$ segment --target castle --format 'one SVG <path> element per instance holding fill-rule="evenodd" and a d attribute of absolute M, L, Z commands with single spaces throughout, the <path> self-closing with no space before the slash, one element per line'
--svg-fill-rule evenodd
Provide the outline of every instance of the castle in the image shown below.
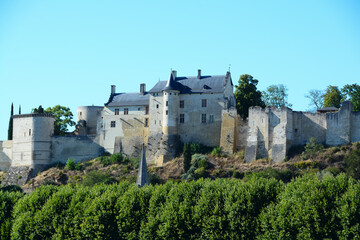
<path fill-rule="evenodd" d="M 167 81 L 160 81 L 147 92 L 145 84 L 141 84 L 139 92 L 133 93 L 116 93 L 116 87 L 112 84 L 109 100 L 102 106 L 84 106 L 77 109 L 77 123 L 75 135 L 63 136 L 54 136 L 54 117 L 48 114 L 26 114 L 13 116 L 13 141 L 0 141 L 0 171 L 25 167 L 38 170 L 56 162 L 66 162 L 69 158 L 80 161 L 97 157 L 105 151 L 112 153 L 121 152 L 132 157 L 139 157 L 143 143 L 147 148 L 146 155 L 147 163 L 159 166 L 176 156 L 182 143 L 189 142 L 200 143 L 210 147 L 220 146 L 224 152 L 230 153 L 245 148 L 245 161 L 251 162 L 259 158 L 267 158 L 275 162 L 283 161 L 290 147 L 305 144 L 313 136 L 321 143 L 329 145 L 340 145 L 360 140 L 360 112 L 353 112 L 351 102 L 344 102 L 340 110 L 335 112 L 322 112 L 314 113 L 293 111 L 289 108 L 253 107 L 249 109 L 249 117 L 247 121 L 242 120 L 237 113 L 232 81 L 230 71 L 223 75 L 210 76 L 203 75 L 199 69 L 195 77 L 178 77 L 176 71 L 172 71 Z"/>

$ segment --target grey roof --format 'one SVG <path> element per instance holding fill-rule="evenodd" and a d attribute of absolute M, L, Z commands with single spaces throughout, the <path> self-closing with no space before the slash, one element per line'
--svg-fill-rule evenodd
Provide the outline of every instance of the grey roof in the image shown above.
<path fill-rule="evenodd" d="M 169 80 L 167 81 L 166 85 L 163 90 L 180 90 L 181 88 L 181 87 L 175 80 L 173 74 L 170 74 Z"/>
<path fill-rule="evenodd" d="M 105 104 L 105 106 L 138 106 L 149 105 L 149 95 L 150 94 L 146 93 L 143 95 L 139 93 L 115 93 L 117 94 L 112 95 L 109 100 L 108 103 Z"/>
<path fill-rule="evenodd" d="M 142 150 L 141 159 L 140 161 L 139 170 L 136 183 L 138 187 L 141 187 L 145 185 L 145 184 L 149 184 L 149 182 L 147 172 L 147 166 L 145 154 L 145 148 L 143 145 Z"/>
<path fill-rule="evenodd" d="M 338 111 L 339 109 L 335 107 L 327 107 L 319 109 L 316 111 Z"/>
<path fill-rule="evenodd" d="M 201 76 L 201 80 L 196 77 L 179 77 L 175 78 L 176 85 L 173 84 L 173 88 L 180 91 L 180 93 L 220 93 L 224 92 L 225 86 L 224 86 L 226 75 L 221 75 L 217 76 Z M 156 93 L 164 91 L 162 90 L 167 90 L 167 81 L 159 81 L 148 93 Z"/>

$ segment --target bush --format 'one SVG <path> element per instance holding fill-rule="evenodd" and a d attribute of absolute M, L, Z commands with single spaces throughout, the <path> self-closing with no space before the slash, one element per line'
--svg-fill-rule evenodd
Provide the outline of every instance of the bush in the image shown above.
<path fill-rule="evenodd" d="M 185 143 L 184 145 L 183 154 L 183 158 L 184 172 L 186 173 L 189 169 L 191 165 L 191 150 L 190 145 L 189 143 Z"/>
<path fill-rule="evenodd" d="M 111 184 L 117 181 L 109 174 L 102 173 L 101 171 L 92 171 L 88 173 L 87 173 L 84 178 L 82 184 L 85 186 L 89 186 L 91 187 L 98 184 Z"/>
<path fill-rule="evenodd" d="M 317 167 L 318 163 L 313 161 L 298 161 L 300 162 L 295 162 L 294 164 L 294 168 L 295 167 L 300 169 L 313 168 Z"/>
<path fill-rule="evenodd" d="M 76 165 L 74 159 L 70 158 L 69 158 L 66 163 L 65 168 L 67 170 L 75 170 Z"/>
<path fill-rule="evenodd" d="M 215 157 L 220 157 L 221 153 L 221 147 L 217 147 L 213 148 L 213 149 L 211 153 L 212 156 Z"/>
<path fill-rule="evenodd" d="M 113 154 L 110 158 L 110 162 L 114 164 L 114 163 L 118 163 L 118 164 L 122 163 L 123 159 L 122 153 L 116 153 L 118 154 Z"/>
<path fill-rule="evenodd" d="M 345 157 L 345 169 L 347 174 L 352 177 L 356 179 L 360 179 L 360 150 L 356 149 L 357 150 L 353 150 L 350 154 Z"/>
<path fill-rule="evenodd" d="M 309 142 L 305 145 L 305 149 L 301 156 L 303 160 L 309 159 L 310 158 L 314 158 L 318 153 L 324 149 L 324 147 L 322 144 L 318 143 L 316 138 L 312 137 L 311 139 L 310 137 L 310 142 Z"/>

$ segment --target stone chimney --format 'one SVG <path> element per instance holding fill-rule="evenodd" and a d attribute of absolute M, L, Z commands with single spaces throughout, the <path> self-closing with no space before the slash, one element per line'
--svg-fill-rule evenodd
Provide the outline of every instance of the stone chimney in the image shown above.
<path fill-rule="evenodd" d="M 114 95 L 115 93 L 116 86 L 115 85 L 111 85 L 111 95 Z"/>
<path fill-rule="evenodd" d="M 177 71 L 176 70 L 172 70 L 172 74 L 174 78 L 174 81 L 176 79 L 177 75 Z"/>
<path fill-rule="evenodd" d="M 198 69 L 197 79 L 201 79 L 201 69 Z"/>
<path fill-rule="evenodd" d="M 145 83 L 141 83 L 140 86 L 140 94 L 143 95 L 145 94 L 146 88 L 146 84 Z"/>

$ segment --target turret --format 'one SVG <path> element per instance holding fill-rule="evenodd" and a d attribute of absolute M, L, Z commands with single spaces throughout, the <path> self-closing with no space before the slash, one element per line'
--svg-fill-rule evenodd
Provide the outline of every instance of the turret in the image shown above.
<path fill-rule="evenodd" d="M 164 89 L 163 90 L 163 132 L 164 134 L 173 135 L 177 135 L 178 133 L 178 123 L 179 97 L 180 89 L 179 85 L 176 81 L 176 76 L 175 78 L 174 70 L 170 75 L 169 79 Z"/>

